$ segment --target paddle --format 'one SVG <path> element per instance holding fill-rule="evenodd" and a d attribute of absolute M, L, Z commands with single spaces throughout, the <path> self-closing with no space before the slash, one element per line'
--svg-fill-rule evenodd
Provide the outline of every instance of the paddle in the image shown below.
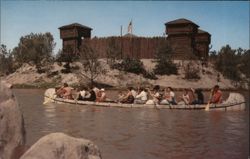
<path fill-rule="evenodd" d="M 205 111 L 209 111 L 210 107 L 210 101 L 209 101 L 205 108 Z"/>
<path fill-rule="evenodd" d="M 212 97 L 213 91 L 213 89 L 210 93 L 209 100 L 205 108 L 205 111 L 209 111 L 210 107 L 210 102 Z"/>

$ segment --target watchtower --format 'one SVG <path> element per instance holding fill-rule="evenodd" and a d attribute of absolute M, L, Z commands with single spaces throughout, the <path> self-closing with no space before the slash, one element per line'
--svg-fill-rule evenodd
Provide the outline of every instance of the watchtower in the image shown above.
<path fill-rule="evenodd" d="M 180 59 L 192 57 L 194 54 L 195 49 L 194 40 L 195 34 L 197 33 L 198 29 L 199 26 L 191 21 L 186 19 L 176 19 L 178 20 L 171 21 L 167 23 L 165 23 L 166 29 L 166 34 L 168 35 L 167 39 L 169 43 L 173 50 L 175 59 Z"/>
<path fill-rule="evenodd" d="M 75 55 L 76 55 L 79 50 L 82 43 L 82 39 L 86 39 L 91 38 L 91 32 L 92 28 L 82 25 L 78 23 L 74 23 L 72 24 L 71 24 L 59 27 L 60 33 L 60 37 L 63 41 L 63 52 L 69 53 Z"/>

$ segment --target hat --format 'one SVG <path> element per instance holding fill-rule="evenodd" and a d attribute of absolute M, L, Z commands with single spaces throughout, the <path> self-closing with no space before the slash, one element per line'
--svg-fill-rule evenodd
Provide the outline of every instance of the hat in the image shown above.
<path fill-rule="evenodd" d="M 105 89 L 103 88 L 99 91 L 105 91 Z"/>

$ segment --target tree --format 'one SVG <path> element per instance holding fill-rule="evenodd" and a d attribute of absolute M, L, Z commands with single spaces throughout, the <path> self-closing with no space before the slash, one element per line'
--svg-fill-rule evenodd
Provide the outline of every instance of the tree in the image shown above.
<path fill-rule="evenodd" d="M 81 75 L 89 80 L 92 86 L 94 83 L 94 81 L 99 75 L 104 74 L 105 74 L 106 70 L 103 67 L 101 63 L 98 58 L 99 58 L 99 56 L 96 50 L 94 50 L 91 46 L 87 44 L 83 44 L 80 50 L 79 55 L 79 60 L 82 64 L 84 68 L 83 67 L 83 71 L 80 72 Z"/>
<path fill-rule="evenodd" d="M 47 62 L 52 56 L 53 50 L 56 44 L 55 45 L 54 39 L 51 33 L 48 32 L 44 34 L 40 33 L 36 34 L 32 33 L 23 37 L 21 37 L 19 42 L 18 46 L 14 48 L 13 53 L 15 59 L 21 66 L 23 63 L 27 63 L 31 62 L 35 64 L 39 71 L 44 61 L 45 62 L 46 61 Z"/>
<path fill-rule="evenodd" d="M 10 73 L 11 73 L 14 71 L 13 64 L 13 60 L 12 55 L 9 50 L 8 52 L 7 49 L 6 45 L 2 44 L 1 43 L 0 50 L 0 74 L 7 75 Z"/>
<path fill-rule="evenodd" d="M 225 46 L 224 45 L 218 53 L 217 59 L 215 61 L 215 68 L 219 71 L 226 77 L 232 80 L 236 81 L 240 81 L 241 79 L 240 71 L 239 70 L 238 66 L 240 58 L 238 57 L 241 57 L 236 54 L 236 50 L 233 49 L 228 45 Z"/>
<path fill-rule="evenodd" d="M 111 37 L 108 42 L 108 47 L 106 51 L 107 59 L 107 63 L 112 67 L 115 63 L 116 60 L 120 58 L 121 53 L 121 49 L 120 48 L 116 42 L 116 38 L 115 37 Z"/>
<path fill-rule="evenodd" d="M 155 67 L 154 72 L 155 74 L 164 75 L 177 74 L 177 69 L 176 65 L 172 62 L 172 50 L 170 46 L 166 43 L 162 45 L 158 50 L 155 58 L 155 62 L 157 63 Z"/>

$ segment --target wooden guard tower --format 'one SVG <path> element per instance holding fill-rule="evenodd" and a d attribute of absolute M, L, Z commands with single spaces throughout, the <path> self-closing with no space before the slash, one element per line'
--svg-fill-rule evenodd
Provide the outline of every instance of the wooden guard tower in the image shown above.
<path fill-rule="evenodd" d="M 208 48 L 208 47 L 210 43 L 210 39 L 211 35 L 207 32 L 198 29 L 199 27 L 198 25 L 191 21 L 186 19 L 179 19 L 165 23 L 166 29 L 167 39 L 174 52 L 173 54 L 175 59 L 186 59 L 193 58 L 196 56 L 200 58 L 207 58 L 209 49 Z"/>
<path fill-rule="evenodd" d="M 80 48 L 82 41 L 82 39 L 86 39 L 91 38 L 91 32 L 92 28 L 76 23 L 72 23 L 74 24 L 71 24 L 59 27 L 60 33 L 60 37 L 63 41 L 63 52 L 69 53 L 74 55 L 78 53 L 78 51 Z"/>

